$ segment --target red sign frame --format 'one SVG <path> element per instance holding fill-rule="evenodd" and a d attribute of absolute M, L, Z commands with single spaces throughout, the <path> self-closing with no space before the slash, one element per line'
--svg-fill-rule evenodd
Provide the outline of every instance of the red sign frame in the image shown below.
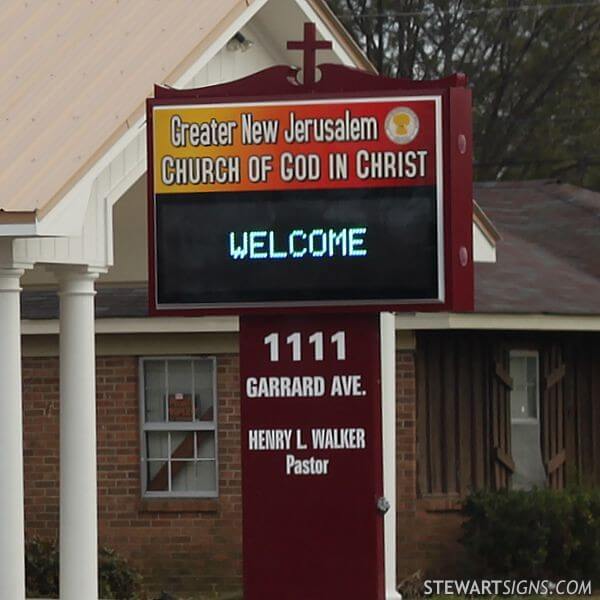
<path fill-rule="evenodd" d="M 471 311 L 474 307 L 472 239 L 472 149 L 471 94 L 465 75 L 456 75 L 436 81 L 417 81 L 386 78 L 338 65 L 326 64 L 320 66 L 321 80 L 308 86 L 299 86 L 296 81 L 296 71 L 290 67 L 279 66 L 266 69 L 249 77 L 225 84 L 190 90 L 176 90 L 156 86 L 155 98 L 147 99 L 148 168 L 149 314 L 153 316 L 193 316 L 234 314 L 279 313 L 367 312 L 380 311 L 410 312 Z M 440 96 L 442 103 L 442 122 L 444 127 L 442 149 L 443 162 L 444 232 L 444 272 L 445 290 L 443 302 L 422 304 L 364 304 L 348 306 L 324 305 L 280 308 L 266 305 L 262 307 L 204 308 L 158 308 L 156 285 L 153 143 L 153 107 L 158 106 L 197 104 L 222 104 L 304 100 L 358 99 L 370 97 L 390 97 L 399 96 Z"/>

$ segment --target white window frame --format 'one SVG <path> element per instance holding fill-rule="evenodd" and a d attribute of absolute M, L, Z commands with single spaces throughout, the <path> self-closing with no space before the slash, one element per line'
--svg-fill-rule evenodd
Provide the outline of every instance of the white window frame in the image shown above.
<path fill-rule="evenodd" d="M 539 352 L 535 350 L 510 350 L 509 354 L 509 358 L 528 358 L 532 357 L 535 358 L 536 366 L 536 377 L 537 381 L 536 390 L 536 418 L 513 418 L 511 409 L 511 423 L 522 424 L 536 424 L 540 423 L 540 384 L 541 380 L 540 375 L 540 367 Z M 512 410 L 512 398 L 511 400 L 511 408 Z"/>
<path fill-rule="evenodd" d="M 216 356 L 179 356 L 148 356 L 140 358 L 138 366 L 140 425 L 140 446 L 141 492 L 143 498 L 218 498 L 220 480 L 219 475 L 218 409 L 217 386 L 216 378 L 217 368 Z M 146 439 L 146 432 L 198 432 L 200 431 L 214 431 L 215 447 L 215 464 L 216 482 L 214 491 L 147 491 L 148 480 L 147 469 L 148 458 Z M 178 421 L 146 422 L 145 397 L 145 362 L 164 361 L 165 369 L 165 381 L 167 393 L 165 397 L 165 415 L 168 420 L 168 363 L 176 361 L 188 362 L 195 361 L 208 361 L 212 362 L 213 410 L 213 422 L 198 421 L 184 422 Z M 192 368 L 192 379 L 191 384 L 193 409 L 195 412 L 195 400 L 194 396 L 195 384 Z M 169 448 L 169 458 L 167 462 L 169 473 L 168 480 L 171 487 L 171 453 Z M 194 444 L 194 458 L 188 460 L 193 461 L 197 460 L 197 444 Z"/>

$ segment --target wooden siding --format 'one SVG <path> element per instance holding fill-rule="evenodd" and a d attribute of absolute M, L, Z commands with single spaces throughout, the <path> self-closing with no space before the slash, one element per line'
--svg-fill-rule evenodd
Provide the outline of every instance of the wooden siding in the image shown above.
<path fill-rule="evenodd" d="M 490 479 L 489 413 L 488 392 L 490 379 L 488 343 L 485 336 L 476 334 L 453 335 L 430 333 L 418 334 L 417 343 L 417 396 L 419 483 L 420 495 L 465 494 L 471 489 L 484 486 Z"/>
<path fill-rule="evenodd" d="M 508 487 L 512 470 L 511 441 L 509 353 L 511 349 L 526 349 L 539 351 L 540 369 L 541 449 L 550 487 L 559 489 L 571 484 L 600 485 L 600 335 L 559 333 L 543 334 L 464 332 L 422 332 L 417 335 L 417 394 L 419 495 L 424 496 L 463 496 L 471 490 L 486 487 L 498 489 Z"/>
<path fill-rule="evenodd" d="M 566 371 L 566 365 L 563 359 L 563 344 L 550 342 L 543 346 L 543 350 L 540 354 L 540 365 L 541 375 L 540 380 L 541 444 L 542 456 L 546 469 L 549 486 L 555 489 L 565 488 L 566 480 L 565 412 L 564 399 L 564 378 Z"/>
<path fill-rule="evenodd" d="M 600 335 L 579 335 L 570 337 L 565 348 L 566 367 L 564 381 L 564 389 L 566 409 L 565 427 L 566 477 L 568 483 L 580 483 L 584 485 L 600 485 Z"/>
<path fill-rule="evenodd" d="M 510 478 L 515 469 L 511 449 L 511 425 L 510 392 L 513 386 L 513 382 L 509 373 L 510 365 L 509 350 L 501 343 L 491 342 L 489 351 L 492 358 L 489 366 L 491 373 L 489 390 L 490 420 L 492 435 L 492 467 L 493 475 L 491 483 L 496 490 L 509 487 Z"/>

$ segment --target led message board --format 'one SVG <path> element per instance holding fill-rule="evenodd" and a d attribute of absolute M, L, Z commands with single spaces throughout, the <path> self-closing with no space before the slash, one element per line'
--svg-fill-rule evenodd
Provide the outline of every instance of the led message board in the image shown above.
<path fill-rule="evenodd" d="M 452 240 L 450 193 L 452 188 L 446 165 L 452 152 L 447 139 L 450 117 L 448 93 L 440 93 L 324 98 L 263 101 L 233 101 L 227 97 L 211 103 L 186 95 L 148 101 L 150 221 L 150 294 L 152 314 L 251 312 L 267 308 L 284 309 L 345 306 L 351 309 L 442 309 L 457 306 L 450 296 L 454 269 L 459 259 L 466 267 L 470 262 L 470 230 L 461 241 L 466 256 L 448 258 L 448 248 L 457 249 L 457 240 Z"/>

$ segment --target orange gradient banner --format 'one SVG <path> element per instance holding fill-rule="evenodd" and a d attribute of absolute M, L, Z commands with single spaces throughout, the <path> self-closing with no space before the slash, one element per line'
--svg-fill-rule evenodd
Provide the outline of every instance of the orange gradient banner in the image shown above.
<path fill-rule="evenodd" d="M 154 194 L 168 194 L 297 189 L 385 187 L 439 185 L 441 176 L 441 99 L 437 97 L 397 97 L 374 100 L 363 99 L 274 103 L 270 104 L 155 106 L 153 110 L 153 134 Z"/>

